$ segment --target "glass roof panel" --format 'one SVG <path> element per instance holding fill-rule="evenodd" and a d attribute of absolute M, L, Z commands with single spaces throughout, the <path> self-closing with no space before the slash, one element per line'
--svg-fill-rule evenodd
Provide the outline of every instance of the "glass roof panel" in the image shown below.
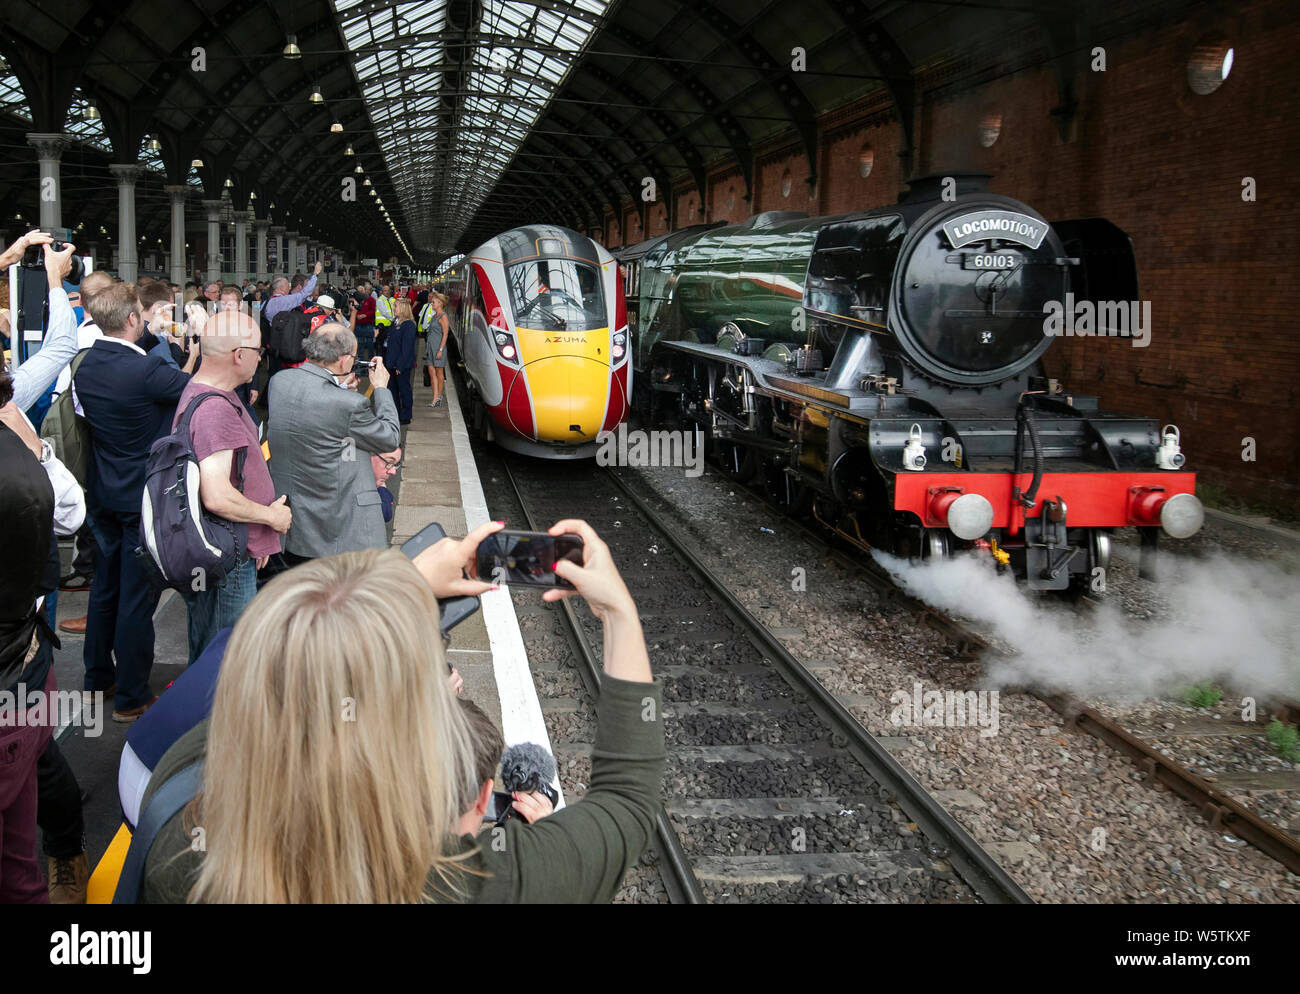
<path fill-rule="evenodd" d="M 610 6 L 610 0 L 574 0 L 566 4 L 517 0 L 482 0 L 480 22 L 470 27 L 470 45 L 459 43 L 459 27 L 448 23 L 446 0 L 332 0 L 349 48 L 366 50 L 354 65 L 414 251 L 440 255 L 451 253 L 579 55 L 589 43 Z M 497 45 L 476 43 L 475 34 L 493 36 Z"/>
<path fill-rule="evenodd" d="M 17 77 L 9 72 L 7 65 L 0 61 L 0 111 L 15 115 L 29 121 L 31 117 L 30 107 Z"/>
<path fill-rule="evenodd" d="M 87 119 L 86 115 L 90 107 L 90 103 L 78 88 L 74 92 L 67 122 L 64 128 L 64 133 L 79 141 L 90 145 L 106 153 L 111 153 L 112 148 L 101 117 Z"/>

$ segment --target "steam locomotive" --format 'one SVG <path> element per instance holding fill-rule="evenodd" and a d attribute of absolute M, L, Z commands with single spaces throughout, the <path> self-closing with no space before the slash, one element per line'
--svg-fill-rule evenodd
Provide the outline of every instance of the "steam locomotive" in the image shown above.
<path fill-rule="evenodd" d="M 618 279 L 617 264 L 609 252 L 575 230 L 549 225 L 533 225 L 501 233 L 471 252 L 463 267 L 463 314 L 452 325 L 455 347 L 465 366 L 472 419 L 480 433 L 508 450 L 549 459 L 592 458 L 598 433 L 616 428 L 629 414 L 632 387 L 623 289 Z"/>
<path fill-rule="evenodd" d="M 981 549 L 1035 590 L 1103 590 L 1112 529 L 1134 525 L 1141 535 L 1141 575 L 1156 578 L 1158 534 L 1185 539 L 1200 529 L 1204 513 L 1174 425 L 1099 409 L 1097 398 L 1073 393 L 1044 374 L 1041 359 L 1054 340 L 1051 316 L 1069 305 L 1094 322 L 1074 333 L 1133 336 L 1129 304 L 1138 300 L 1136 267 L 1129 237 L 1102 218 L 1050 222 L 1020 201 L 988 192 L 986 173 L 919 177 L 895 206 L 815 219 L 798 212 L 765 212 L 735 226 L 697 225 L 620 250 L 642 409 L 654 422 L 677 422 L 703 433 L 712 457 L 727 475 L 762 485 L 770 499 L 796 516 L 810 515 L 860 547 L 918 559 L 950 556 L 959 549 Z"/>

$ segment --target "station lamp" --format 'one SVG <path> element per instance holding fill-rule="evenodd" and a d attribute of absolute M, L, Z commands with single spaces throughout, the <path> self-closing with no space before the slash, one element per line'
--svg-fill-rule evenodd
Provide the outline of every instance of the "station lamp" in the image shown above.
<path fill-rule="evenodd" d="M 199 169 L 204 167 L 204 163 L 201 158 L 195 157 L 191 162 L 191 168 Z"/>
<path fill-rule="evenodd" d="M 151 136 L 147 144 L 147 148 L 151 151 L 156 152 L 160 152 L 162 148 L 161 142 L 157 136 Z"/>
<path fill-rule="evenodd" d="M 352 145 L 348 144 L 343 154 L 347 157 L 355 156 L 353 155 L 355 154 Z"/>
<path fill-rule="evenodd" d="M 303 56 L 301 50 L 297 44 L 296 35 L 289 34 L 286 39 L 286 43 L 282 51 L 283 56 L 287 59 L 294 60 L 300 59 Z"/>
<path fill-rule="evenodd" d="M 313 87 L 313 91 L 309 99 L 309 101 L 315 104 L 319 104 L 324 103 L 324 99 L 318 84 Z"/>
<path fill-rule="evenodd" d="M 342 133 L 344 129 L 342 123 L 336 120 L 331 123 L 330 129 L 331 133 Z"/>

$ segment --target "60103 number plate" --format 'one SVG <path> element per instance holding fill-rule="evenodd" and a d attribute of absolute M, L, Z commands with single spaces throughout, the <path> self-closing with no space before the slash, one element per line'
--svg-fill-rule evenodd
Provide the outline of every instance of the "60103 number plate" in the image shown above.
<path fill-rule="evenodd" d="M 1019 254 L 1000 252 L 998 253 L 970 253 L 963 256 L 963 268 L 975 270 L 1002 270 L 1015 268 L 1020 262 Z"/>

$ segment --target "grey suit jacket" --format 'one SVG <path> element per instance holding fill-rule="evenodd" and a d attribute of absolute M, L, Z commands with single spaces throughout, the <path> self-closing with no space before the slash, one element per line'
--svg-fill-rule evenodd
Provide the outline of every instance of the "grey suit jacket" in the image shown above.
<path fill-rule="evenodd" d="M 387 545 L 380 499 L 369 455 L 394 450 L 400 443 L 400 422 L 390 390 L 374 389 L 372 399 L 338 386 L 330 372 L 308 362 L 299 367 L 277 372 L 270 383 L 268 435 L 271 474 L 278 494 L 288 494 L 293 521 L 283 548 L 296 556 L 315 557 Z"/>

